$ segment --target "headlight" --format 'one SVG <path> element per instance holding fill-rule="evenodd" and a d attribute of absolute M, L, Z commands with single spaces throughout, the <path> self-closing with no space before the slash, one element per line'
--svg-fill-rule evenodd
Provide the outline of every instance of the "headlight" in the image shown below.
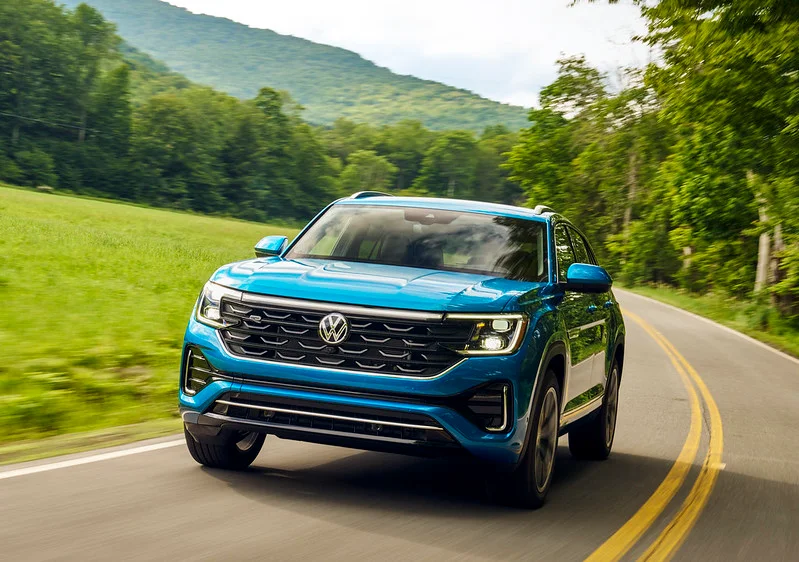
<path fill-rule="evenodd" d="M 200 322 L 216 328 L 222 328 L 229 325 L 222 315 L 221 305 L 221 301 L 223 297 L 229 300 L 240 301 L 242 297 L 242 293 L 222 286 L 209 281 L 204 287 L 199 299 L 196 311 L 196 319 Z"/>
<path fill-rule="evenodd" d="M 465 355 L 502 355 L 514 353 L 520 347 L 526 324 L 525 315 L 517 314 L 479 315 L 465 314 L 450 314 L 445 318 L 449 321 L 474 321 L 474 327 L 471 337 L 464 349 L 458 351 Z"/>

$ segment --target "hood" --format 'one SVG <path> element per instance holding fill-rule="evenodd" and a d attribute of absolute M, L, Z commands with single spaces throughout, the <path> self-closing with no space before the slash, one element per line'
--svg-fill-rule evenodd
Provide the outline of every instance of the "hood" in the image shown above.
<path fill-rule="evenodd" d="M 507 308 L 511 309 L 520 295 L 541 286 L 537 283 L 517 281 L 482 275 L 377 264 L 309 259 L 293 260 L 271 257 L 240 262 L 221 267 L 210 280 L 222 285 L 239 290 L 267 295 L 368 306 L 429 311 L 498 312 Z"/>

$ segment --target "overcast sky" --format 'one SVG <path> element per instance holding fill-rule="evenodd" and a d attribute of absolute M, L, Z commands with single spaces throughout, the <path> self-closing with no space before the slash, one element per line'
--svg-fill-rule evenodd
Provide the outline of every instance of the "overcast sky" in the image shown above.
<path fill-rule="evenodd" d="M 592 64 L 612 73 L 620 66 L 640 66 L 646 64 L 649 55 L 646 47 L 631 42 L 632 36 L 644 32 L 644 26 L 637 9 L 629 4 L 610 6 L 603 2 L 569 7 L 569 0 L 168 0 L 194 12 L 226 17 L 245 24 L 352 50 L 368 59 L 397 73 L 408 74 L 471 90 L 491 99 L 527 106 L 535 105 L 539 89 L 553 80 L 556 70 L 555 60 L 563 54 L 584 54 Z"/>

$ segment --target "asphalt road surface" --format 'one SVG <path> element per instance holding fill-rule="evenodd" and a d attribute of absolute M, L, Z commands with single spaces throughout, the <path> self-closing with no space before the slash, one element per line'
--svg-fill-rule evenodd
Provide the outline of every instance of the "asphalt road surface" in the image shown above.
<path fill-rule="evenodd" d="M 480 468 L 457 460 L 428 460 L 292 442 L 270 437 L 250 472 L 236 473 L 204 469 L 194 463 L 177 436 L 103 451 L 0 468 L 0 560 L 88 559 L 209 560 L 448 560 L 452 559 L 537 560 L 627 559 L 728 560 L 799 560 L 799 362 L 735 333 L 688 314 L 627 293 L 617 292 L 627 317 L 628 337 L 616 441 L 611 458 L 604 462 L 575 462 L 562 439 L 548 505 L 534 513 L 495 505 L 486 496 Z"/>

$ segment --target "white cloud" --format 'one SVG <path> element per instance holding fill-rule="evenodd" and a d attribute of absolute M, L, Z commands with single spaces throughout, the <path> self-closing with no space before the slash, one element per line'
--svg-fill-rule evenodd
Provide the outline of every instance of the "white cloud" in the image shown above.
<path fill-rule="evenodd" d="M 474 91 L 492 99 L 529 106 L 535 103 L 539 89 L 553 80 L 556 70 L 555 60 L 563 55 L 584 53 L 591 63 L 606 71 L 612 71 L 620 66 L 639 66 L 647 63 L 647 50 L 643 45 L 631 43 L 632 35 L 643 33 L 645 28 L 636 7 L 628 4 L 614 5 L 581 3 L 569 8 L 570 0 L 294 0 L 168 0 L 194 12 L 224 17 L 249 25 L 349 49 L 396 72 L 438 81 Z"/>

